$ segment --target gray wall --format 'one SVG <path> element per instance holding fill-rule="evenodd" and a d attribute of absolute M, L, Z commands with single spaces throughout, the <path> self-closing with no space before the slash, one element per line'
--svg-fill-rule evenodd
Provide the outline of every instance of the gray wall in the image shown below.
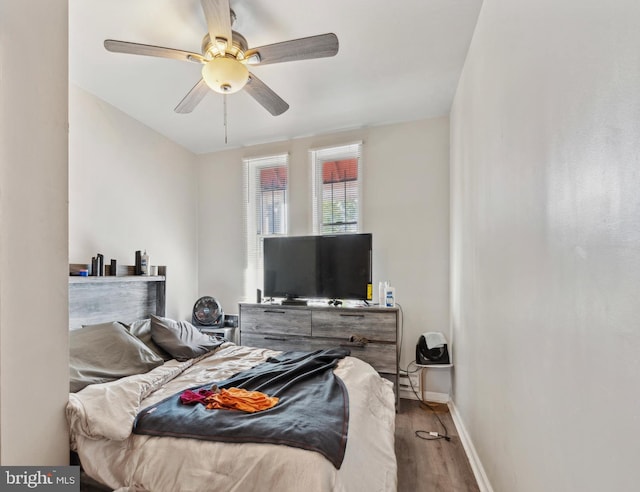
<path fill-rule="evenodd" d="M 639 479 L 640 436 L 640 302 L 640 138 L 639 2 L 485 0 L 451 113 L 452 261 L 452 320 L 455 348 L 454 400 L 457 410 L 493 490 L 506 492 L 636 490 Z"/>
<path fill-rule="evenodd" d="M 66 0 L 35 0 L 27 2 L 0 1 L 0 464 L 5 465 L 65 465 L 69 458 L 64 408 L 68 397 L 67 254 L 68 237 L 67 214 L 67 90 L 67 20 L 68 8 Z"/>
<path fill-rule="evenodd" d="M 71 263 L 87 263 L 98 253 L 104 254 L 106 264 L 113 257 L 119 264 L 134 265 L 136 250 L 147 250 L 152 265 L 167 265 L 166 316 L 178 319 L 190 319 L 197 288 L 197 187 L 193 154 L 100 99 L 72 84 L 69 90 L 69 256 Z"/>

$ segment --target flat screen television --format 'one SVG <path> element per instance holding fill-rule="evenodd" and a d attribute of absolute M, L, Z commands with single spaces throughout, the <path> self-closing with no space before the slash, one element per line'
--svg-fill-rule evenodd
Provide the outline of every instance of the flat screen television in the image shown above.
<path fill-rule="evenodd" d="M 372 233 L 335 235 L 271 237 L 265 238 L 263 243 L 264 265 L 264 296 L 272 298 L 284 298 L 285 302 L 301 298 L 317 298 L 355 300 L 371 300 L 372 264 Z"/>

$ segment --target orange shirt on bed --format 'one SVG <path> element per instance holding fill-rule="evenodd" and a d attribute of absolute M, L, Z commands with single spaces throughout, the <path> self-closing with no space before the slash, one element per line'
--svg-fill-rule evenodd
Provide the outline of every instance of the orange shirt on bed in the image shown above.
<path fill-rule="evenodd" d="M 270 408 L 278 404 L 279 398 L 275 397 L 270 397 L 263 393 L 256 391 L 249 391 L 244 389 L 232 387 L 228 389 L 220 389 L 219 392 L 207 396 L 204 400 L 207 409 L 234 409 L 252 413 Z"/>

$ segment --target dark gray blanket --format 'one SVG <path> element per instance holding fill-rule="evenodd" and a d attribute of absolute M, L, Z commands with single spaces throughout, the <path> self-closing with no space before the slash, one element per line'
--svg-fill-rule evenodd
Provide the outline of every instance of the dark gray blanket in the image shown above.
<path fill-rule="evenodd" d="M 316 451 L 325 456 L 336 468 L 340 468 L 344 456 L 348 431 L 348 395 L 343 383 L 332 371 L 338 361 L 350 353 L 344 349 L 330 349 L 311 352 L 287 352 L 223 381 L 215 381 L 189 389 L 197 392 L 201 388 L 209 389 L 214 383 L 220 388 L 238 387 L 253 391 L 259 391 L 280 398 L 278 404 L 270 409 L 254 413 L 247 413 L 235 410 L 207 410 L 204 405 L 185 405 L 181 403 L 177 394 L 141 411 L 134 422 L 133 433 L 157 436 L 166 436 L 230 442 L 249 442 L 281 444 Z"/>

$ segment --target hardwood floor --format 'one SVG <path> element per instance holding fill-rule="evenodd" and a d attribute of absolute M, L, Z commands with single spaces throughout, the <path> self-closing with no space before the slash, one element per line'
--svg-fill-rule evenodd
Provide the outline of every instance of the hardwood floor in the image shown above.
<path fill-rule="evenodd" d="M 424 440 L 416 437 L 415 431 L 427 431 L 419 434 L 426 434 L 430 431 L 445 433 L 433 411 L 423 406 L 416 400 L 400 399 L 399 410 L 396 417 L 395 447 L 398 466 L 398 492 L 479 492 L 478 486 L 461 442 L 459 438 L 447 406 L 435 403 L 433 407 L 448 430 L 450 441 L 442 440 Z"/>

